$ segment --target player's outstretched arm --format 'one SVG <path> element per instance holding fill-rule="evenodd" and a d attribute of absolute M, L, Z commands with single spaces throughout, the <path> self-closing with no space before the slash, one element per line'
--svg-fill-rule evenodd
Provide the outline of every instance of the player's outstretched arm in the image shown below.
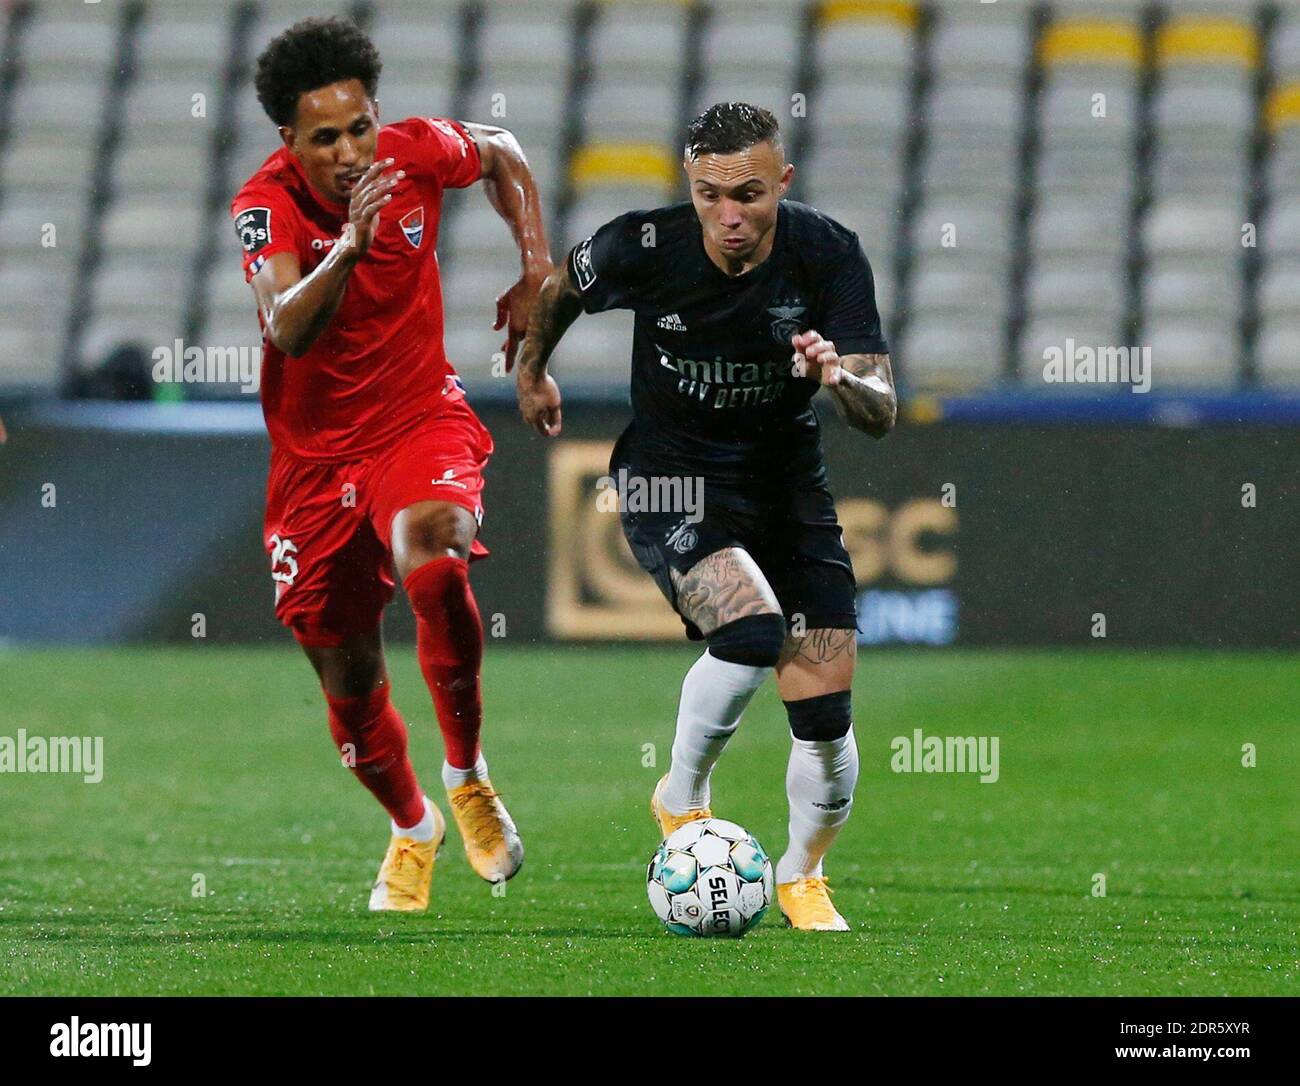
<path fill-rule="evenodd" d="M 522 416 L 527 423 L 545 436 L 557 436 L 561 426 L 560 396 L 558 385 L 546 371 L 549 360 L 561 337 L 582 311 L 581 294 L 570 275 L 567 259 L 546 278 L 530 315 L 516 377 L 518 400 Z"/>
<path fill-rule="evenodd" d="M 808 331 L 791 337 L 796 352 L 794 362 L 797 375 L 818 379 L 830 392 L 841 414 L 850 426 L 878 439 L 884 437 L 894 426 L 898 413 L 889 354 L 856 354 L 840 357 L 832 341 L 825 340 L 817 331 Z"/>
<path fill-rule="evenodd" d="M 391 199 L 393 189 L 406 176 L 402 170 L 387 176 L 382 171 L 393 164 L 392 158 L 376 161 L 359 180 L 350 197 L 349 221 L 323 261 L 304 278 L 296 253 L 286 252 L 273 254 L 251 280 L 269 340 L 287 355 L 297 357 L 305 354 L 328 325 L 337 310 L 353 267 L 368 250 L 373 240 L 378 214 Z"/>
<path fill-rule="evenodd" d="M 493 126 L 461 122 L 474 138 L 479 150 L 484 191 L 490 203 L 509 226 L 520 251 L 522 272 L 519 280 L 497 298 L 496 329 L 507 328 L 507 337 L 502 346 L 507 372 L 513 367 L 517 348 L 525 333 L 529 315 L 544 281 L 554 268 L 545 234 L 539 194 L 525 155 L 515 136 L 507 130 Z"/>

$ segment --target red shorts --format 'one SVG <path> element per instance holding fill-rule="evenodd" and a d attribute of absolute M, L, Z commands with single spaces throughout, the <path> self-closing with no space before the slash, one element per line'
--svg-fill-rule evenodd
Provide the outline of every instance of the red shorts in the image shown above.
<path fill-rule="evenodd" d="M 398 511 L 423 501 L 446 501 L 465 507 L 482 522 L 483 470 L 494 447 L 490 433 L 464 400 L 457 401 L 391 446 L 362 460 L 333 463 L 306 461 L 279 450 L 272 450 L 263 539 L 269 555 L 276 594 L 275 614 L 305 646 L 336 646 L 349 636 L 375 628 L 396 587 L 391 551 L 391 525 Z M 475 539 L 470 559 L 487 556 L 488 551 Z"/>

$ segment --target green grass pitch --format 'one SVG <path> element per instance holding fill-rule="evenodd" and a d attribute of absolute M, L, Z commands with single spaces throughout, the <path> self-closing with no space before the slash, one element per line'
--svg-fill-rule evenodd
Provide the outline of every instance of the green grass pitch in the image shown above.
<path fill-rule="evenodd" d="M 470 872 L 453 828 L 435 874 L 433 907 L 419 916 L 369 915 L 366 894 L 388 839 L 384 815 L 337 761 L 309 666 L 291 645 L 271 648 L 0 652 L 0 734 L 104 735 L 104 780 L 96 785 L 57 775 L 0 774 L 0 994 L 1292 994 L 1300 989 L 1300 736 L 1295 725 L 1300 661 L 1295 655 L 1123 654 L 1112 652 L 868 652 L 860 658 L 855 705 L 862 770 L 853 816 L 827 864 L 838 904 L 855 929 L 845 936 L 787 931 L 776 909 L 740 942 L 684 939 L 662 932 L 644 897 L 644 867 L 657 842 L 646 801 L 667 760 L 677 688 L 692 655 L 688 648 L 490 648 L 485 668 L 486 754 L 527 842 L 527 864 L 499 898 Z M 760 693 L 714 778 L 714 811 L 751 829 L 776 857 L 785 845 L 784 767 L 789 744 L 782 708 L 770 684 Z M 918 727 L 928 735 L 1000 736 L 1000 778 L 891 772 L 891 740 Z M 436 799 L 440 753 L 430 705 L 410 650 L 391 651 L 396 700 L 411 727 L 415 766 Z M 1255 744 L 1257 766 L 1242 766 L 1244 743 Z M 1093 896 L 1094 875 L 1105 874 L 1106 896 Z"/>

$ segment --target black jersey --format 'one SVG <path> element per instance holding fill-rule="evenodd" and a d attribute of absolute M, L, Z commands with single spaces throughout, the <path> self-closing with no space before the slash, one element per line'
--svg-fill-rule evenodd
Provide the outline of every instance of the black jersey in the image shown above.
<path fill-rule="evenodd" d="M 839 355 L 888 352 L 876 306 L 872 272 L 855 234 L 813 208 L 793 201 L 780 201 L 772 253 L 761 265 L 733 278 L 717 267 L 705 252 L 701 227 L 691 202 L 625 214 L 608 223 L 569 252 L 569 270 L 589 314 L 622 307 L 635 311 L 631 382 L 633 421 L 619 444 L 619 458 L 649 473 L 696 475 L 712 481 L 744 486 L 812 482 L 824 477 L 818 420 L 810 404 L 820 382 L 793 374 L 791 336 L 812 328 L 834 343 Z"/>

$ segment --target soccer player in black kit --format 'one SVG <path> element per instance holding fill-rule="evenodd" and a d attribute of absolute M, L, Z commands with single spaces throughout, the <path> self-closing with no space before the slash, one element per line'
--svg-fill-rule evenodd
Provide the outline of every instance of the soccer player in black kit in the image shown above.
<path fill-rule="evenodd" d="M 789 924 L 803 930 L 848 930 L 829 896 L 822 860 L 850 813 L 858 769 L 850 695 L 856 644 L 855 580 L 826 483 L 818 421 L 809 401 L 824 386 L 849 425 L 878 439 L 894 426 L 897 402 L 870 269 L 855 234 L 811 207 L 783 199 L 793 177 L 773 114 L 746 103 L 721 103 L 689 125 L 684 164 L 692 201 L 618 216 L 576 247 L 545 283 L 532 313 L 518 365 L 517 390 L 523 419 L 548 437 L 561 431 L 561 394 L 546 365 L 563 333 L 579 314 L 624 307 L 635 311 L 631 385 L 633 420 L 616 445 L 610 465 L 613 477 L 702 479 L 702 520 L 677 510 L 622 512 L 622 525 L 631 550 L 681 616 L 689 638 L 708 645 L 683 682 L 670 770 L 655 788 L 650 807 L 665 836 L 692 819 L 711 817 L 709 774 L 750 699 L 774 667 L 794 743 L 787 774 L 790 842 L 776 869 L 778 903 Z"/>

